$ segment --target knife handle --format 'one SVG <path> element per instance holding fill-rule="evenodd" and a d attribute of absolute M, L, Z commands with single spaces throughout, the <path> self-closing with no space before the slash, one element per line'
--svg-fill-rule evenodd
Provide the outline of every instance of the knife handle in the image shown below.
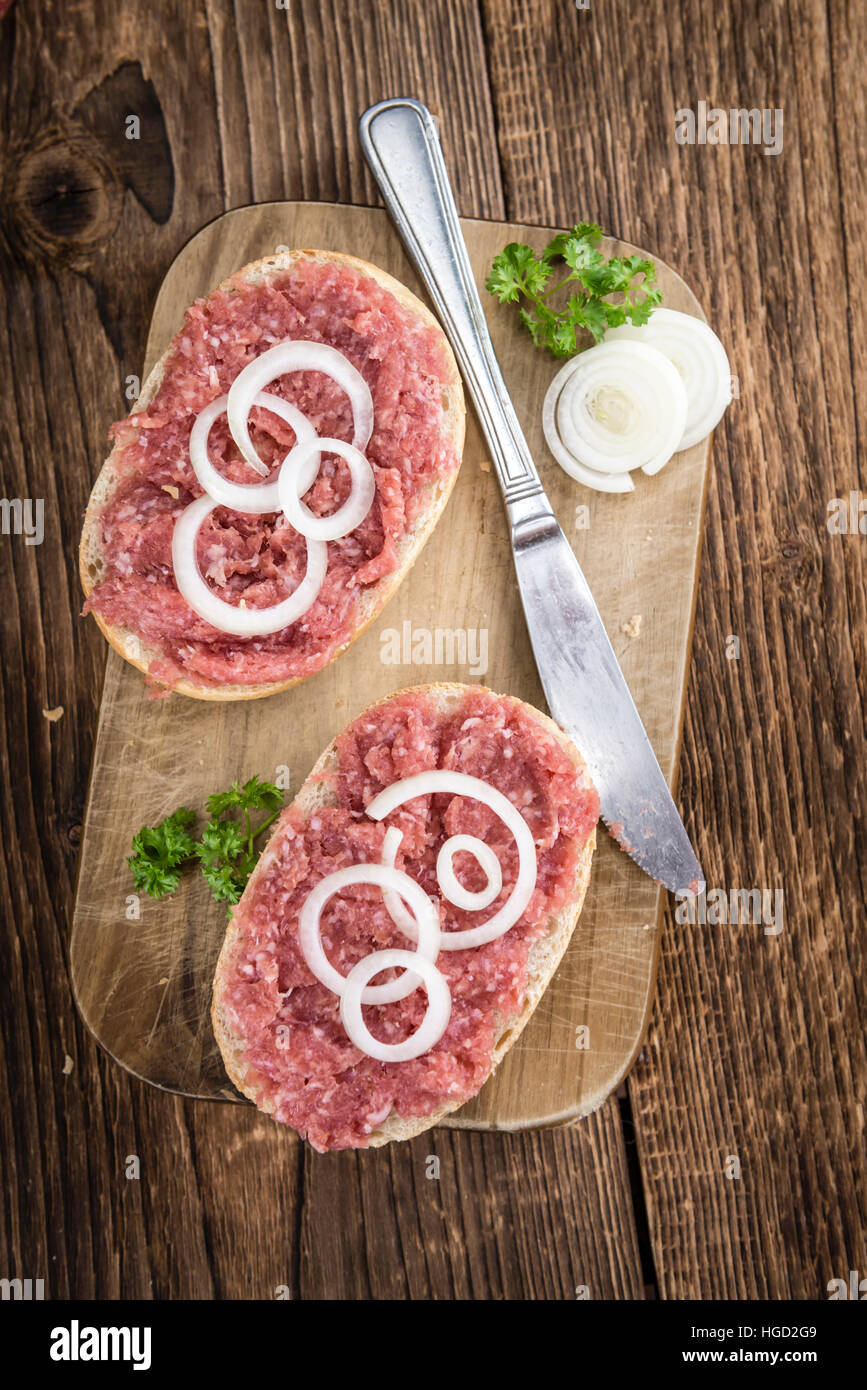
<path fill-rule="evenodd" d="M 411 98 L 384 100 L 365 111 L 360 120 L 360 136 L 363 150 L 391 215 L 443 323 L 463 373 L 487 441 L 513 526 L 540 521 L 552 513 L 497 362 L 469 261 L 435 123 L 429 108 Z"/>

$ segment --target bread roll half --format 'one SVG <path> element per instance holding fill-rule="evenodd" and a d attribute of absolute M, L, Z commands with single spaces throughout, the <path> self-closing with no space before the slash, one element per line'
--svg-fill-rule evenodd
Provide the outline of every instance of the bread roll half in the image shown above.
<path fill-rule="evenodd" d="M 518 700 L 474 687 L 442 683 L 402 691 L 368 708 L 325 750 L 289 808 L 284 811 L 232 917 L 217 964 L 212 1007 L 212 1024 L 231 1081 L 261 1109 L 304 1133 L 318 1149 L 377 1146 L 416 1135 L 434 1125 L 477 1092 L 525 1028 L 567 948 L 584 900 L 595 842 L 598 798 L 580 753 L 552 719 Z M 525 963 L 525 986 L 506 1013 L 498 1010 L 479 1025 L 491 1048 L 473 1072 L 472 1088 L 439 1097 L 427 1090 L 422 1114 L 395 1101 L 386 1115 L 371 1115 L 366 1096 L 389 1097 L 389 1085 L 401 1088 L 401 1069 L 415 1063 L 381 1063 L 348 1048 L 343 1060 L 327 1061 L 322 1106 L 305 1125 L 298 1118 L 313 1101 L 308 1086 L 322 1080 L 317 1047 L 340 1049 L 342 1041 L 335 1005 L 306 973 L 298 955 L 298 903 L 325 874 L 322 862 L 315 866 L 306 830 L 322 822 L 327 853 L 336 855 L 342 814 L 363 825 L 362 804 L 391 781 L 403 780 L 381 770 L 393 759 L 395 766 L 425 742 L 419 730 L 424 721 L 440 729 L 440 756 L 448 760 L 474 736 L 484 748 L 486 779 L 519 805 L 525 785 L 536 809 L 521 813 L 545 844 L 538 851 L 539 874 L 557 886 L 543 902 L 558 902 L 534 924 Z M 502 972 L 505 951 L 526 949 L 514 941 L 526 920 L 523 916 L 501 940 L 485 947 L 489 966 L 481 967 L 479 950 L 439 951 L 438 966 L 447 956 L 462 971 Z M 448 1030 L 429 1055 L 433 1067 L 467 1044 L 466 1020 L 454 1007 Z M 371 896 L 355 909 L 375 939 L 359 946 L 364 955 L 385 943 L 372 924 Z M 428 864 L 446 830 L 435 831 L 437 812 L 428 811 Z M 377 753 L 367 757 L 379 770 L 369 778 L 355 754 L 373 739 Z M 339 918 L 327 927 L 328 949 L 336 958 L 341 950 Z M 285 992 L 287 959 L 301 984 L 300 1000 Z M 340 1087 L 360 1096 L 361 1114 L 346 1114 Z M 368 785 L 361 801 L 346 779 L 354 766 Z M 271 916 L 268 907 L 288 884 L 295 890 Z M 371 847 L 395 813 L 379 826 L 370 825 Z M 419 858 L 403 866 L 413 878 L 421 874 Z M 407 946 L 396 928 L 388 945 Z M 368 862 L 378 856 L 355 853 L 351 862 Z M 278 1054 L 281 1019 L 287 1051 Z M 376 727 L 384 729 L 382 748 L 375 745 Z M 485 921 L 496 909 L 476 914 Z M 508 758 L 520 760 L 509 773 Z"/>
<path fill-rule="evenodd" d="M 318 250 L 294 250 L 275 254 L 249 264 L 211 293 L 233 294 L 240 283 L 267 287 L 291 272 L 294 265 L 302 260 L 344 268 L 370 280 L 395 299 L 411 325 L 435 335 L 443 365 L 441 400 L 438 440 L 459 463 L 464 441 L 465 409 L 463 390 L 454 357 L 436 318 L 406 287 L 378 267 L 343 253 Z M 376 618 L 415 561 L 443 511 L 458 471 L 456 466 L 440 477 L 437 473 L 425 483 L 413 521 L 396 542 L 397 566 L 377 581 L 358 588 L 352 600 L 350 629 L 338 648 L 322 664 L 334 659 Z M 120 465 L 124 445 L 118 441 L 104 463 L 92 491 L 85 517 L 79 551 L 79 573 L 87 600 L 107 575 L 101 518 L 126 476 Z M 170 683 L 172 691 L 201 700 L 232 700 L 260 698 L 291 687 L 322 666 L 299 675 L 254 683 L 221 680 L 216 682 L 182 670 Z M 154 663 L 166 659 L 166 652 L 158 641 L 143 639 L 133 623 L 118 625 L 91 606 L 92 613 L 111 646 L 128 662 L 147 674 Z M 179 334 L 147 377 L 130 419 L 157 400 L 172 354 L 178 351 Z M 376 442 L 377 423 L 375 417 L 372 445 Z"/>

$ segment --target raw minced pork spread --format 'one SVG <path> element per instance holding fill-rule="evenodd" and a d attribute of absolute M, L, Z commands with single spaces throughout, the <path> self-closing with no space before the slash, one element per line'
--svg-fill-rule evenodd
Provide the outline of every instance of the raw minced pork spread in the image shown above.
<path fill-rule="evenodd" d="M 578 858 L 597 820 L 600 802 L 585 770 L 577 770 L 559 742 L 516 702 L 470 687 L 461 706 L 450 714 L 439 713 L 423 690 L 404 693 L 360 716 L 337 740 L 336 804 L 305 814 L 294 805 L 284 813 L 234 918 L 237 932 L 221 968 L 220 1002 L 232 1032 L 245 1042 L 240 1064 L 259 1104 L 303 1134 L 320 1150 L 363 1146 L 392 1111 L 403 1117 L 428 1115 L 446 1103 L 468 1099 L 478 1091 L 490 1071 L 493 1049 L 506 1021 L 519 1014 L 527 987 L 529 950 L 573 888 Z M 377 824 L 365 817 L 365 807 L 384 786 L 428 769 L 451 769 L 479 777 L 509 797 L 531 827 L 537 851 L 538 875 L 534 894 L 523 916 L 501 938 L 479 948 L 440 953 L 437 964 L 449 984 L 453 1003 L 447 1031 L 428 1053 L 412 1061 L 385 1064 L 360 1052 L 349 1040 L 340 1021 L 338 997 L 313 977 L 301 952 L 297 933 L 300 908 L 316 883 L 339 867 L 379 861 L 386 829 L 393 824 L 404 832 L 396 862 L 438 902 L 443 932 L 478 925 L 499 909 L 511 893 L 517 874 L 517 851 L 511 833 L 484 803 L 446 794 L 415 798 Z M 390 918 L 378 887 L 358 884 L 331 898 L 320 919 L 326 957 L 344 975 L 371 951 L 409 944 Z M 462 833 L 478 836 L 492 846 L 504 870 L 501 894 L 482 914 L 457 909 L 443 899 L 436 884 L 436 858 L 444 839 Z M 420 1025 L 428 1002 L 423 987 L 398 1002 L 364 1009 L 365 1020 L 375 1039 L 400 1042 Z M 460 881 L 473 892 L 485 886 L 484 874 L 472 856 L 458 851 L 453 862 Z"/>
<path fill-rule="evenodd" d="M 150 665 L 149 679 L 169 687 L 183 676 L 205 684 L 276 682 L 309 675 L 326 665 L 357 629 L 360 593 L 398 568 L 398 544 L 412 526 L 434 481 L 452 476 L 460 460 L 442 434 L 444 388 L 453 382 L 453 369 L 439 333 L 403 308 L 393 294 L 353 267 L 301 258 L 259 286 L 237 277 L 190 308 L 173 344 L 158 393 L 145 408 L 112 426 L 118 451 L 112 461 L 122 480 L 100 516 L 105 569 L 86 606 L 112 625 L 129 629 L 162 655 Z M 222 632 L 201 619 L 178 593 L 170 554 L 174 526 L 183 509 L 203 491 L 189 459 L 189 438 L 197 413 L 228 389 L 248 362 L 284 339 L 302 339 L 337 347 L 363 375 L 373 396 L 374 428 L 366 453 L 375 474 L 376 496 L 366 519 L 345 539 L 329 542 L 327 577 L 312 607 L 294 624 L 271 635 L 245 639 Z M 250 516 L 220 506 L 203 522 L 196 553 L 202 574 L 224 600 L 260 609 L 280 601 L 293 591 L 306 571 L 306 541 L 280 515 Z M 346 393 L 320 372 L 294 372 L 275 380 L 266 389 L 300 408 L 322 437 L 352 440 L 352 413 Z M 296 441 L 290 425 L 257 406 L 251 413 L 251 439 L 264 463 L 277 464 Z M 345 499 L 350 489 L 348 468 L 340 459 L 326 456 L 306 503 L 317 516 L 333 512 Z M 263 481 L 241 457 L 223 415 L 210 431 L 209 452 L 214 465 L 231 481 L 250 484 Z"/>

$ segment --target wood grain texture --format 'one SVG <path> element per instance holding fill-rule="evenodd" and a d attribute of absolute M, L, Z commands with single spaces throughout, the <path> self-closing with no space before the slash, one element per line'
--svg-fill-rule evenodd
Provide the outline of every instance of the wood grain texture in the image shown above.
<path fill-rule="evenodd" d="M 378 98 L 411 91 L 439 113 L 462 214 L 500 217 L 504 211 L 480 14 L 474 2 L 373 0 L 351 6 L 293 2 L 289 14 L 256 1 L 108 5 L 88 0 L 15 4 L 0 24 L 0 383 L 0 458 L 4 495 L 46 499 L 46 536 L 38 548 L 4 536 L 0 545 L 3 592 L 1 680 L 4 931 L 0 937 L 0 1139 L 5 1196 L 0 1217 L 0 1274 L 45 1278 L 47 1297 L 260 1297 L 277 1285 L 338 1298 L 363 1284 L 377 1240 L 358 1204 L 340 1263 L 322 1265 L 318 1250 L 332 1240 L 333 1210 L 328 1185 L 311 1182 L 290 1138 L 247 1108 L 198 1105 L 142 1087 L 106 1058 L 76 1017 L 69 985 L 67 931 L 104 659 L 104 642 L 80 619 L 75 549 L 93 469 L 104 445 L 106 423 L 124 410 L 124 379 L 140 370 L 152 302 L 172 257 L 196 230 L 225 209 L 262 197 L 371 201 L 372 187 L 352 135 L 359 110 Z M 432 1298 L 471 1287 L 473 1297 L 570 1296 L 574 1251 L 575 1281 L 621 1297 L 641 1297 L 643 1287 L 618 1109 L 611 1103 L 580 1130 L 526 1137 L 441 1136 L 450 1153 L 460 1155 L 461 1186 L 450 1193 L 451 1226 L 443 1227 L 442 1186 L 415 1172 L 409 1147 L 386 1187 L 400 1258 L 417 1270 L 425 1258 Z M 145 115 L 148 159 L 135 162 L 118 138 L 129 112 Z M 142 1160 L 139 1179 L 124 1176 L 131 1154 Z M 64 717 L 49 724 L 41 710 L 60 705 Z M 531 1199 L 519 1188 L 532 1158 Z M 548 1209 L 556 1214 L 556 1247 L 550 1243 Z M 375 1270 L 371 1292 L 389 1275 Z M 477 1243 L 464 1254 L 463 1230 Z M 334 1156 L 349 1172 L 356 1158 Z"/>
<path fill-rule="evenodd" d="M 401 1289 L 431 1286 L 432 1296 L 569 1296 L 571 1278 L 623 1298 L 643 1291 L 617 1109 L 612 1104 L 574 1129 L 518 1137 L 437 1133 L 437 1152 L 461 1154 L 459 1190 L 426 1180 L 405 1147 L 385 1186 L 342 1188 L 374 1155 L 297 1160 L 290 1140 L 246 1108 L 195 1105 L 136 1084 L 104 1057 L 74 1015 L 66 965 L 67 923 L 104 656 L 102 639 L 78 620 L 74 546 L 105 424 L 123 409 L 123 378 L 139 370 L 153 298 L 172 258 L 191 234 L 224 210 L 263 197 L 372 202 L 373 190 L 352 137 L 357 112 L 372 100 L 412 91 L 439 113 L 462 214 L 546 225 L 588 214 L 679 267 L 729 348 L 742 398 L 716 434 L 679 797 L 712 884 L 784 886 L 788 926 L 780 939 L 753 928 L 665 928 L 654 1028 L 630 1083 L 655 1270 L 661 1295 L 823 1297 L 827 1279 L 864 1269 L 864 680 L 867 634 L 864 540 L 824 530 L 826 500 L 864 486 L 865 314 L 865 15 L 855 0 L 604 3 L 579 12 L 569 0 L 362 0 L 351 5 L 293 1 L 288 15 L 256 0 L 16 2 L 0 24 L 0 382 L 0 458 L 5 496 L 44 496 L 48 524 L 41 548 L 0 540 L 3 900 L 12 928 L 0 935 L 0 1140 L 6 1197 L 0 1217 L 0 1274 L 45 1275 L 49 1294 L 253 1297 L 280 1281 L 311 1296 L 375 1293 L 394 1278 L 372 1257 L 384 1248 L 362 1217 L 386 1205 Z M 785 152 L 679 147 L 673 140 L 673 110 L 699 101 L 785 107 Z M 131 164 L 116 137 L 127 110 L 153 111 L 171 155 Z M 359 1229 L 337 1246 L 330 1214 L 340 1193 Z M 740 1182 L 720 1178 L 725 1153 L 743 1158 Z M 142 1181 L 122 1178 L 126 1154 L 142 1155 Z M 741 638 L 740 662 L 725 660 L 726 635 Z M 49 726 L 40 710 L 63 703 L 64 719 Z"/>
<path fill-rule="evenodd" d="M 543 199 L 546 216 L 558 221 L 589 210 L 680 267 L 729 349 L 742 394 L 717 432 L 679 796 L 710 885 L 783 889 L 785 930 L 774 937 L 756 925 L 689 927 L 669 920 L 664 931 L 658 1005 L 646 1055 L 629 1080 L 660 1289 L 668 1297 L 823 1298 L 828 1280 L 867 1266 L 864 1166 L 865 1018 L 865 545 L 863 537 L 828 534 L 827 501 L 864 487 L 865 293 L 862 277 L 849 275 L 864 255 L 863 193 L 856 170 L 864 165 L 865 16 L 852 4 L 731 5 L 722 10 L 696 3 L 644 6 L 639 27 L 625 4 L 566 15 L 567 6 L 522 2 L 484 5 L 508 212 L 523 217 Z M 784 108 L 784 152 L 766 158 L 758 148 L 681 147 L 674 142 L 674 112 L 703 100 L 721 106 Z M 741 1178 L 724 1176 L 727 1154 L 740 1158 Z M 740 637 L 740 660 L 726 659 L 727 636 Z"/>
<path fill-rule="evenodd" d="M 104 684 L 82 848 L 70 954 L 72 984 L 85 1019 L 111 1055 L 141 1078 L 192 1096 L 233 1098 L 209 1021 L 212 980 L 226 915 L 197 877 L 169 900 L 140 903 L 140 918 L 131 923 L 124 912 L 132 885 L 126 864 L 131 836 L 140 824 L 155 824 L 178 803 L 201 807 L 211 791 L 253 774 L 275 777 L 279 766 L 291 768 L 293 796 L 325 746 L 359 711 L 403 686 L 435 680 L 474 681 L 545 707 L 516 586 L 510 579 L 508 531 L 486 446 L 474 418 L 469 423 L 460 476 L 444 517 L 398 594 L 355 645 L 320 675 L 264 702 L 207 706 L 181 698 L 152 701 L 139 672 L 111 654 Z M 663 769 L 673 776 L 678 752 L 709 446 L 694 446 L 654 480 L 640 477 L 633 496 L 605 495 L 578 489 L 548 455 L 541 435 L 540 402 L 559 364 L 535 351 L 514 313 L 495 305 L 489 314 L 494 345 L 515 405 L 554 507 L 577 550 Z M 579 928 L 531 1023 L 482 1094 L 446 1122 L 461 1127 L 511 1129 L 566 1122 L 598 1108 L 623 1077 L 640 1044 L 650 1007 L 657 949 L 661 891 L 600 830 L 592 878 Z M 198 233 L 171 265 L 157 299 L 145 361 L 145 374 L 179 328 L 184 307 L 240 267 L 284 244 L 350 251 L 421 290 L 385 213 L 322 203 L 277 203 L 231 212 Z M 427 666 L 382 664 L 382 634 L 428 630 L 486 633 L 486 670 L 473 675 L 466 662 Z M 554 229 L 465 220 L 464 235 L 479 286 L 498 248 L 515 239 L 545 245 Z M 677 275 L 660 263 L 657 278 L 668 306 L 693 313 L 697 302 Z M 642 618 L 639 637 L 627 637 L 621 629 L 636 614 Z M 587 507 L 587 527 L 575 530 L 577 498 Z M 630 255 L 636 248 L 611 244 L 608 250 Z"/>

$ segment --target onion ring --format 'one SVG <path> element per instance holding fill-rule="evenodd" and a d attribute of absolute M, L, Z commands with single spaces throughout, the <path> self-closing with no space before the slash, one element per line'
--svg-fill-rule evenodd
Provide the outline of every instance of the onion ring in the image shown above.
<path fill-rule="evenodd" d="M 352 406 L 354 431 L 352 442 L 357 449 L 364 450 L 370 439 L 373 428 L 373 404 L 370 390 L 362 375 L 341 352 L 327 344 L 303 340 L 287 339 L 269 349 L 251 361 L 234 380 L 228 393 L 227 413 L 230 430 L 244 458 L 264 477 L 269 473 L 250 440 L 248 421 L 250 410 L 256 396 L 268 383 L 290 371 L 319 371 L 333 379 L 348 395 Z"/>
<path fill-rule="evenodd" d="M 674 365 L 681 377 L 686 391 L 688 406 L 685 428 L 676 452 L 682 451 L 701 441 L 717 426 L 732 397 L 732 380 L 730 363 L 723 344 L 707 323 L 691 315 L 667 308 L 656 308 L 647 324 L 639 326 L 626 324 L 606 332 L 605 341 L 634 340 L 658 350 Z"/>
<path fill-rule="evenodd" d="M 304 577 L 289 596 L 280 602 L 261 609 L 240 607 L 227 603 L 211 590 L 199 571 L 196 549 L 198 532 L 205 519 L 220 503 L 206 494 L 187 506 L 175 524 L 172 539 L 172 559 L 176 583 L 179 591 L 189 606 L 204 620 L 220 630 L 242 637 L 264 635 L 279 631 L 298 620 L 314 602 L 324 581 L 327 568 L 327 545 L 323 541 L 307 538 L 307 565 Z"/>
<path fill-rule="evenodd" d="M 439 952 L 441 935 L 437 910 L 420 886 L 402 871 L 379 864 L 359 864 L 334 871 L 318 882 L 303 904 L 299 919 L 299 943 L 307 965 L 318 980 L 334 993 L 342 996 L 349 976 L 343 977 L 327 959 L 321 942 L 320 921 L 322 909 L 331 897 L 346 887 L 362 883 L 370 883 L 392 890 L 409 903 L 413 910 L 416 946 L 416 953 L 402 952 L 411 962 L 422 961 L 432 964 Z M 417 988 L 419 981 L 408 967 L 404 975 L 381 986 L 372 986 L 362 991 L 361 1002 L 365 1004 L 385 1004 L 405 998 Z"/>
<path fill-rule="evenodd" d="M 686 390 L 675 366 L 660 352 L 639 342 L 605 342 L 572 357 L 552 380 L 543 405 L 543 428 L 546 440 L 559 465 L 577 480 L 600 491 L 625 492 L 635 487 L 628 473 L 638 467 L 648 474 L 657 472 L 673 455 L 683 433 L 687 410 Z"/>
<path fill-rule="evenodd" d="M 282 510 L 291 525 L 307 537 L 323 541 L 336 540 L 346 536 L 358 526 L 367 514 L 375 497 L 376 485 L 372 468 L 366 457 L 354 446 L 334 438 L 323 438 L 315 435 L 311 440 L 300 441 L 287 456 L 277 482 L 278 494 Z M 322 453 L 336 454 L 345 460 L 350 470 L 351 490 L 347 499 L 335 512 L 319 518 L 300 500 L 310 485 L 306 480 L 309 475 L 311 460 L 315 460 L 314 477 Z"/>
<path fill-rule="evenodd" d="M 281 511 L 281 504 L 278 493 L 278 478 L 271 482 L 250 485 L 233 483 L 220 474 L 211 462 L 208 452 L 208 440 L 211 428 L 219 416 L 226 411 L 228 397 L 224 395 L 212 402 L 199 413 L 192 428 L 189 446 L 191 463 L 198 479 L 207 494 L 219 504 L 246 514 L 262 514 Z M 296 446 L 309 443 L 317 438 L 314 428 L 303 414 L 295 407 L 272 394 L 261 392 L 254 397 L 252 404 L 273 412 L 291 426 L 296 436 Z M 319 463 L 317 458 L 313 467 L 308 469 L 309 479 L 301 491 L 301 495 L 309 489 L 315 479 Z"/>
<path fill-rule="evenodd" d="M 504 934 L 517 922 L 529 903 L 536 884 L 537 868 L 535 845 L 529 826 L 515 806 L 500 792 L 480 779 L 463 773 L 447 770 L 432 770 L 414 775 L 389 785 L 368 804 L 366 814 L 373 820 L 382 820 L 400 805 L 420 795 L 444 793 L 475 799 L 486 805 L 503 821 L 514 837 L 519 853 L 519 872 L 512 892 L 503 907 L 485 923 L 477 927 L 441 933 L 441 950 L 464 950 L 486 944 Z"/>
<path fill-rule="evenodd" d="M 359 1050 L 381 1062 L 402 1062 L 412 1060 L 426 1053 L 441 1039 L 447 1028 L 451 1011 L 451 995 L 447 982 L 432 961 L 405 950 L 392 949 L 375 952 L 358 962 L 346 977 L 340 1001 L 340 1017 L 347 1035 Z M 428 996 L 428 1006 L 422 1023 L 413 1035 L 398 1044 L 384 1044 L 371 1035 L 362 1017 L 361 1006 L 367 996 L 380 986 L 364 988 L 368 980 L 385 969 L 404 967 L 408 973 L 415 968 L 423 978 Z"/>

